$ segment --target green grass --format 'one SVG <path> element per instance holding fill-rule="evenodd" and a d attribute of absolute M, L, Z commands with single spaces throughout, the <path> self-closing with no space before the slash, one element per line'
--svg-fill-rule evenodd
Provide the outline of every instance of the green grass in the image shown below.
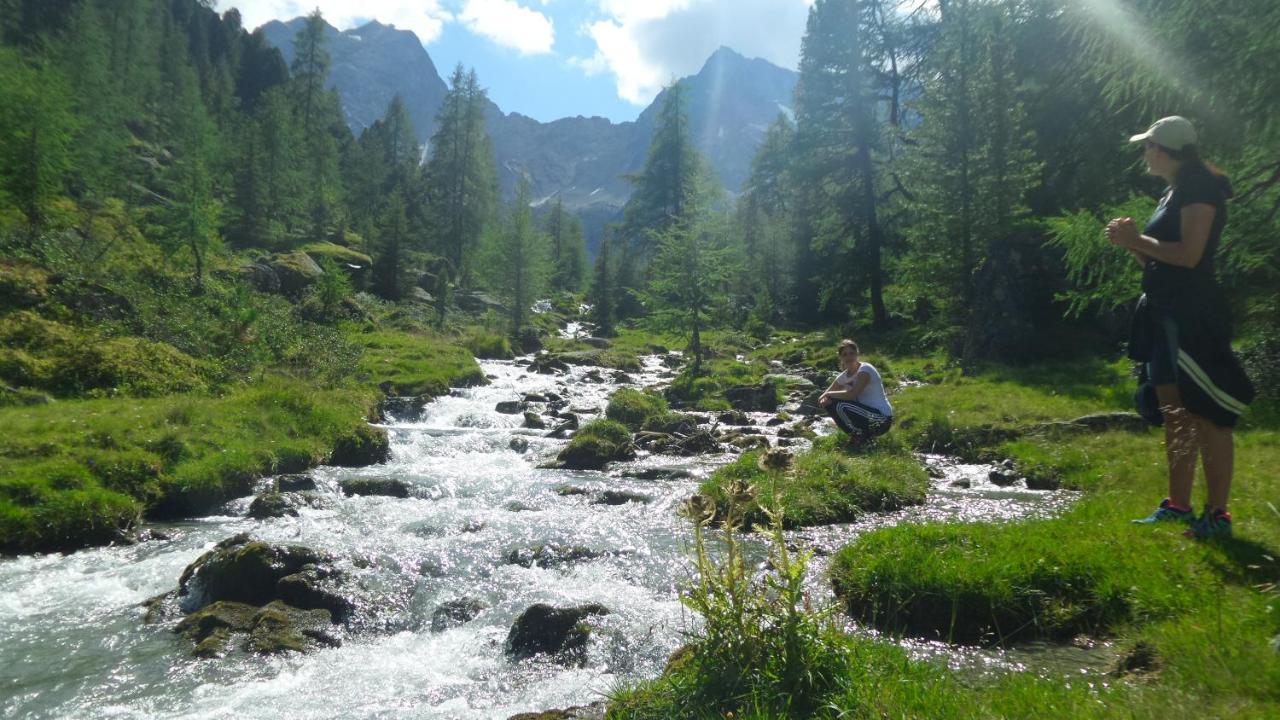
<path fill-rule="evenodd" d="M 903 446 L 886 439 L 866 452 L 852 455 L 836 447 L 834 436 L 822 440 L 813 448 L 795 456 L 791 470 L 780 474 L 767 473 L 758 466 L 761 451 L 748 452 L 736 461 L 719 469 L 700 486 L 699 492 L 715 501 L 718 517 L 723 518 L 727 508 L 726 488 L 737 479 L 757 487 L 757 497 L 745 507 L 746 526 L 767 524 L 767 518 L 761 505 L 778 502 L 783 509 L 784 527 L 790 528 L 848 522 L 869 511 L 888 511 L 923 502 L 929 479 L 920 464 Z"/>
<path fill-rule="evenodd" d="M 404 396 L 436 396 L 447 394 L 450 387 L 483 384 L 485 379 L 473 356 L 466 348 L 446 337 L 424 333 L 384 330 L 348 334 L 349 340 L 362 347 L 364 351 L 358 364 L 359 379 L 376 385 L 389 395 Z"/>
<path fill-rule="evenodd" d="M 914 447 L 944 446 L 977 456 L 1013 458 L 1021 472 L 1053 478 L 1085 494 L 1060 517 L 1025 522 L 903 525 L 870 532 L 833 557 L 832 578 L 846 611 L 887 632 L 972 642 L 1016 641 L 1035 638 L 1057 641 L 1080 634 L 1104 637 L 1117 657 L 1141 645 L 1155 657 L 1151 667 L 1134 675 L 1083 676 L 1067 667 L 977 675 L 913 657 L 889 641 L 830 632 L 813 652 L 812 673 L 837 675 L 835 687 L 798 715 L 775 678 L 760 677 L 731 691 L 706 684 L 715 673 L 676 662 L 662 678 L 617 692 L 611 702 L 609 718 L 724 717 L 732 709 L 735 718 L 835 717 L 846 718 L 920 717 L 941 718 L 1041 717 L 1162 718 L 1193 713 L 1202 717 L 1280 717 L 1280 654 L 1270 645 L 1280 633 L 1280 477 L 1280 433 L 1249 417 L 1237 433 L 1236 476 L 1232 493 L 1235 539 L 1202 544 L 1182 537 L 1179 526 L 1133 526 L 1129 520 L 1148 514 L 1167 489 L 1160 432 L 1027 430 L 1038 423 L 1065 420 L 1098 411 L 1129 410 L 1132 384 L 1124 364 L 1100 360 L 1042 365 L 1032 369 L 980 368 L 966 372 L 931 359 L 896 358 L 889 364 L 899 377 L 927 379 L 932 385 L 905 388 L 893 397 L 900 423 L 888 437 Z M 756 476 L 746 461 L 722 469 L 719 481 Z M 1197 480 L 1196 499 L 1203 497 L 1202 479 Z"/>
<path fill-rule="evenodd" d="M 296 380 L 269 379 L 255 386 L 238 389 L 223 397 L 175 396 L 153 399 L 80 400 L 26 408 L 0 408 L 0 425 L 6 429 L 0 440 L 0 552 L 18 552 L 73 548 L 110 541 L 118 528 L 132 523 L 144 512 L 185 515 L 208 509 L 213 504 L 250 491 L 253 479 L 272 472 L 298 471 L 323 462 L 340 440 L 361 435 L 376 397 L 369 390 L 357 389 L 319 391 Z"/>

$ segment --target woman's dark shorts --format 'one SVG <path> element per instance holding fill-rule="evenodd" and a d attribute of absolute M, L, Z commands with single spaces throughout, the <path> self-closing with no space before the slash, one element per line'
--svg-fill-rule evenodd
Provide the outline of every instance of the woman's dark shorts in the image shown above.
<path fill-rule="evenodd" d="M 1152 311 L 1153 337 L 1152 348 L 1147 368 L 1148 380 L 1153 386 L 1176 384 L 1178 375 L 1177 370 L 1177 361 L 1179 353 L 1179 341 L 1177 324 L 1169 315 L 1156 311 Z"/>

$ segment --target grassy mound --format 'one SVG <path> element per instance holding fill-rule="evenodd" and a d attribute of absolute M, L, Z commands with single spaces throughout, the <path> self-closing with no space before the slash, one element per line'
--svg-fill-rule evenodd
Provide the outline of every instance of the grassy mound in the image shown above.
<path fill-rule="evenodd" d="M 564 467 L 575 469 L 602 469 L 610 461 L 627 459 L 633 456 L 630 431 L 622 424 L 612 420 L 600 419 L 586 424 L 574 434 L 569 444 L 558 454 L 557 459 Z"/>
<path fill-rule="evenodd" d="M 377 385 L 389 395 L 406 396 L 439 396 L 447 393 L 450 387 L 477 385 L 486 382 L 483 373 L 468 350 L 446 338 L 432 335 L 394 331 L 377 331 L 350 334 L 349 339 L 365 349 L 358 366 L 361 378 Z"/>
<path fill-rule="evenodd" d="M 901 447 L 885 443 L 864 454 L 852 455 L 835 448 L 831 440 L 795 457 L 791 469 L 785 473 L 771 474 L 758 467 L 761 451 L 748 452 L 735 462 L 719 469 L 700 486 L 700 493 L 716 501 L 717 517 L 723 517 L 727 507 L 726 488 L 737 479 L 758 487 L 757 497 L 744 508 L 747 526 L 766 523 L 767 519 L 760 503 L 770 503 L 775 496 L 784 510 L 784 526 L 790 528 L 848 522 L 869 511 L 888 511 L 923 502 L 928 484 L 927 475 L 917 460 Z"/>
<path fill-rule="evenodd" d="M 639 430 L 650 418 L 663 415 L 669 412 L 666 400 L 655 394 L 628 388 L 622 388 L 610 395 L 606 409 L 606 417 L 625 426 L 631 430 Z"/>
<path fill-rule="evenodd" d="M 200 362 L 170 345 L 134 337 L 103 338 L 92 332 L 45 319 L 29 311 L 18 311 L 0 318 L 0 381 L 12 386 L 36 389 L 59 397 L 120 395 L 146 397 L 207 390 L 206 369 Z"/>
<path fill-rule="evenodd" d="M 296 471 L 324 462 L 339 444 L 366 441 L 366 416 L 376 399 L 368 390 L 320 391 L 294 380 L 269 380 L 222 397 L 176 396 L 154 399 L 65 401 L 37 407 L 0 409 L 0 425 L 7 430 L 0 439 L 0 552 L 70 549 L 110 541 L 117 529 L 135 521 L 145 510 L 162 515 L 196 514 L 225 499 L 249 492 L 254 479 L 268 473 Z"/>

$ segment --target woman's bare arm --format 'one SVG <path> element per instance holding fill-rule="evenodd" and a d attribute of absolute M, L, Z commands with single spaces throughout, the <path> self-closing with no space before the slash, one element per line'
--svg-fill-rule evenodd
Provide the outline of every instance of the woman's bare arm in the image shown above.
<path fill-rule="evenodd" d="M 1109 225 L 1109 236 L 1112 242 L 1131 251 L 1173 266 L 1194 268 L 1203 258 L 1217 209 L 1209 203 L 1195 203 L 1181 208 L 1180 221 L 1181 242 L 1163 243 L 1151 237 L 1140 234 L 1131 218 L 1122 219 L 1115 225 L 1114 232 Z"/>

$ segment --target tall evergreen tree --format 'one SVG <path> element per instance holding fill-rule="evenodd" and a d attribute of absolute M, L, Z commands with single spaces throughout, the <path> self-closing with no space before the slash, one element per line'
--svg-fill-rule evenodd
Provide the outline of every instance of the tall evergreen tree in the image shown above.
<path fill-rule="evenodd" d="M 550 280 L 551 287 L 556 290 L 579 291 L 584 283 L 586 254 L 581 225 L 575 216 L 564 210 L 562 200 L 558 198 L 546 222 L 546 231 L 550 244 L 552 274 Z"/>
<path fill-rule="evenodd" d="M 436 250 L 457 270 L 463 287 L 471 285 L 471 259 L 490 216 L 498 192 L 492 146 L 487 134 L 483 112 L 488 97 L 480 86 L 474 71 L 467 72 L 458 64 L 451 77 L 450 86 L 436 119 L 437 128 L 429 144 L 432 151 L 425 170 L 425 196 L 431 208 L 431 224 Z"/>
<path fill-rule="evenodd" d="M 707 213 L 701 213 L 669 225 L 664 231 L 654 231 L 657 251 L 653 265 L 653 279 L 646 295 L 652 321 L 686 334 L 689 338 L 688 351 L 692 357 L 691 371 L 694 376 L 700 374 L 705 353 L 701 337 L 717 304 L 723 301 L 721 291 L 723 282 L 732 273 L 721 220 Z"/>
<path fill-rule="evenodd" d="M 592 307 L 590 318 L 595 328 L 595 334 L 602 337 L 612 337 L 615 333 L 615 321 L 616 285 L 614 281 L 614 271 L 611 265 L 611 255 L 613 227 L 606 227 L 596 256 L 591 286 L 588 297 Z"/>
<path fill-rule="evenodd" d="M 497 289 L 510 305 L 510 332 L 515 337 L 527 323 L 529 310 L 536 296 L 545 289 L 550 269 L 548 259 L 546 239 L 533 225 L 531 217 L 529 183 L 526 176 L 518 181 L 516 197 L 501 230 L 496 236 L 484 266 L 489 284 Z"/>

